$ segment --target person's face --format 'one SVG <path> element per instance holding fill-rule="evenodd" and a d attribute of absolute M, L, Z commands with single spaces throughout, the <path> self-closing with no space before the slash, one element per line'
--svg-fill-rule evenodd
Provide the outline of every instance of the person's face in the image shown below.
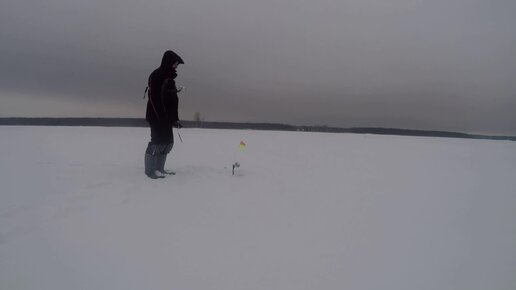
<path fill-rule="evenodd" d="M 177 68 L 179 64 L 179 62 L 175 62 L 172 67 L 175 69 L 177 69 Z"/>

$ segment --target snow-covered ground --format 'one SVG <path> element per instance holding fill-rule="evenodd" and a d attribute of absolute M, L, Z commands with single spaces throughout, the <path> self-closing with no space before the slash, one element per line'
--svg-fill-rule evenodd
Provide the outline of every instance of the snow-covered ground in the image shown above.
<path fill-rule="evenodd" d="M 145 128 L 29 127 L 0 127 L 0 290 L 118 289 L 247 290 L 354 289 L 432 290 L 459 289 L 516 289 L 516 142 L 479 140 L 339 134 L 225 130 L 182 129 L 183 144 L 177 140 L 166 166 L 178 174 L 161 180 L 152 180 L 143 175 L 143 156 L 150 131 Z M 238 160 L 241 164 L 236 176 L 231 176 L 231 165 Z M 239 150 L 240 139 L 247 143 L 247 149 Z"/>

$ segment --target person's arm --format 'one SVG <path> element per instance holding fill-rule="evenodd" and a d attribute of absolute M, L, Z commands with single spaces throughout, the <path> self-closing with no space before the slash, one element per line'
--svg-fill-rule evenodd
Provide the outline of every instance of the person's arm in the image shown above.
<path fill-rule="evenodd" d="M 175 126 L 179 120 L 178 113 L 178 102 L 179 102 L 177 94 L 177 90 L 175 85 L 175 81 L 172 79 L 166 79 L 164 82 L 161 92 L 162 92 L 162 100 L 163 104 L 169 124 Z"/>
<path fill-rule="evenodd" d="M 158 121 L 162 122 L 165 118 L 165 109 L 162 101 L 160 95 L 161 97 L 161 90 L 159 82 L 159 80 L 152 79 L 152 74 L 149 78 L 149 101 L 151 105 L 152 109 L 156 116 Z"/>

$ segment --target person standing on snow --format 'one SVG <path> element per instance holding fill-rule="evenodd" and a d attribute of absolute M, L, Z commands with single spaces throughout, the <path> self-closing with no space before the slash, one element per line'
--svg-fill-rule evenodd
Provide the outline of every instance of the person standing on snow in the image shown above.
<path fill-rule="evenodd" d="M 151 139 L 145 152 L 145 174 L 152 179 L 163 178 L 167 174 L 175 174 L 164 169 L 167 155 L 171 150 L 174 144 L 173 131 L 172 127 L 181 128 L 178 115 L 178 98 L 177 94 L 180 90 L 177 89 L 174 79 L 177 77 L 177 68 L 179 64 L 185 64 L 181 57 L 172 51 L 169 50 L 164 53 L 160 67 L 154 70 L 150 75 L 148 81 L 148 99 L 146 111 L 146 121 L 149 123 L 151 131 Z"/>

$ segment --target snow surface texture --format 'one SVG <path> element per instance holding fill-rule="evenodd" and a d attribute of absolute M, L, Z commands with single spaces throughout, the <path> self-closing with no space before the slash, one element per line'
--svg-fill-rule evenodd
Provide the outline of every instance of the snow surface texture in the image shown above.
<path fill-rule="evenodd" d="M 143 172 L 143 158 L 150 131 L 145 128 L 24 127 L 0 127 L 0 289 L 96 289 L 122 290 L 133 289 L 234 290 L 251 289 L 354 289 L 432 290 L 461 289 L 516 289 L 516 142 L 502 141 L 341 134 L 225 130 L 181 129 L 183 144 L 178 139 L 165 167 L 176 171 L 177 175 L 158 180 L 148 179 Z M 232 177 L 232 165 L 236 160 L 242 165 Z M 246 141 L 247 149 L 239 150 L 240 139 Z"/>

